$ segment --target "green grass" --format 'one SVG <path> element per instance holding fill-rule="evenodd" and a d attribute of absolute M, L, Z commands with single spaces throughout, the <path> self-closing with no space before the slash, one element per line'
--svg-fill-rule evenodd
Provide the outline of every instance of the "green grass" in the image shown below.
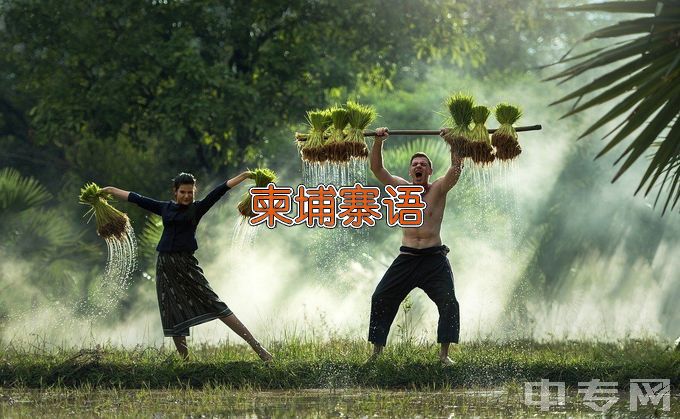
<path fill-rule="evenodd" d="M 362 388 L 405 389 L 435 391 L 455 388 L 494 387 L 539 380 L 545 378 L 575 387 L 579 382 L 598 378 L 604 381 L 618 381 L 620 390 L 626 390 L 631 378 L 668 378 L 676 389 L 680 383 L 680 352 L 671 350 L 672 345 L 652 340 L 629 340 L 616 343 L 603 343 L 572 341 L 546 342 L 522 341 L 501 342 L 485 341 L 464 343 L 451 352 L 456 365 L 448 368 L 441 367 L 437 359 L 437 345 L 401 344 L 390 345 L 380 359 L 372 363 L 365 363 L 370 352 L 368 343 L 355 339 L 335 339 L 324 342 L 291 338 L 283 343 L 274 342 L 268 347 L 277 359 L 273 364 L 264 366 L 246 346 L 232 345 L 190 347 L 192 358 L 183 362 L 171 348 L 128 348 L 112 347 L 76 348 L 16 347 L 10 344 L 0 344 L 0 387 L 20 389 L 72 388 L 123 389 L 197 389 L 217 387 L 259 390 Z"/>

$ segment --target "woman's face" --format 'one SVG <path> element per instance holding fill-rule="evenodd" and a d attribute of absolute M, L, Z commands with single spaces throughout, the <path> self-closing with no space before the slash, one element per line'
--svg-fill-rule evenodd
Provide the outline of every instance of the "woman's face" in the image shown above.
<path fill-rule="evenodd" d="M 190 184 L 181 184 L 175 191 L 175 200 L 178 204 L 185 205 L 190 205 L 194 200 L 194 195 L 195 189 L 194 185 Z"/>

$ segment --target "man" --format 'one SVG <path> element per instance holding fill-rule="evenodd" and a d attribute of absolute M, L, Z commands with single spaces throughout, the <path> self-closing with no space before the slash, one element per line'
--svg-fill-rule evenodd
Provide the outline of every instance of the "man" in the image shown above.
<path fill-rule="evenodd" d="M 370 164 L 371 170 L 378 180 L 386 185 L 422 185 L 424 189 L 423 198 L 426 204 L 423 215 L 423 224 L 418 227 L 403 228 L 403 237 L 399 255 L 388 269 L 376 288 L 372 298 L 369 332 L 369 341 L 375 345 L 372 359 L 380 355 L 385 346 L 390 327 L 398 311 L 400 304 L 415 287 L 421 288 L 436 304 L 440 315 L 437 332 L 437 341 L 441 344 L 440 361 L 446 366 L 454 364 L 448 355 L 450 343 L 457 343 L 459 339 L 459 306 L 455 296 L 452 271 L 446 255 L 449 249 L 442 244 L 440 233 L 446 201 L 446 195 L 458 181 L 462 168 L 462 160 L 455 149 L 451 149 L 451 165 L 446 174 L 433 182 L 429 183 L 433 170 L 430 159 L 423 153 L 417 153 L 412 157 L 409 170 L 410 182 L 400 177 L 393 175 L 383 167 L 382 146 L 389 135 L 387 128 L 378 128 L 370 156 Z M 439 135 L 446 135 L 445 128 Z"/>

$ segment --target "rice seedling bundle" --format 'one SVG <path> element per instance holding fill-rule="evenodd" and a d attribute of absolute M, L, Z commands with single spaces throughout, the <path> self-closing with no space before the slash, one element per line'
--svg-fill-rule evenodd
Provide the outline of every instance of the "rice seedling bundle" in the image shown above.
<path fill-rule="evenodd" d="M 497 131 L 492 134 L 492 143 L 496 150 L 496 157 L 501 160 L 511 160 L 517 157 L 522 151 L 518 141 L 518 136 L 513 126 L 522 115 L 521 109 L 517 106 L 505 103 L 501 103 L 496 106 L 495 111 L 495 116 L 500 125 Z"/>
<path fill-rule="evenodd" d="M 351 156 L 349 147 L 347 147 L 345 139 L 346 139 L 345 129 L 349 123 L 349 112 L 344 108 L 335 106 L 329 109 L 329 112 L 332 123 L 331 127 L 329 129 L 329 134 L 328 139 L 324 146 L 328 161 L 333 162 L 348 162 Z"/>
<path fill-rule="evenodd" d="M 303 159 L 310 162 L 322 162 L 327 160 L 326 151 L 324 147 L 324 134 L 331 124 L 332 122 L 330 114 L 327 110 L 315 110 L 313 111 L 308 111 L 306 117 L 308 123 L 310 127 L 310 132 L 306 142 L 301 150 Z"/>
<path fill-rule="evenodd" d="M 474 125 L 471 131 L 470 154 L 471 159 L 477 164 L 483 165 L 487 165 L 491 163 L 495 160 L 495 151 L 491 143 L 488 132 L 485 124 L 490 114 L 490 110 L 485 106 L 476 106 L 472 108 L 472 118 Z"/>
<path fill-rule="evenodd" d="M 451 126 L 444 138 L 451 147 L 457 149 L 460 157 L 471 157 L 472 150 L 471 147 L 471 134 L 470 125 L 472 121 L 472 110 L 474 106 L 474 101 L 472 96 L 462 93 L 458 93 L 451 96 L 445 101 L 451 117 L 448 121 Z"/>
<path fill-rule="evenodd" d="M 348 119 L 349 127 L 345 143 L 351 157 L 364 158 L 368 158 L 368 149 L 364 137 L 363 132 L 378 115 L 373 107 L 360 104 L 352 101 L 348 101 L 346 107 L 348 114 Z"/>
<path fill-rule="evenodd" d="M 126 235 L 129 222 L 127 215 L 110 205 L 108 201 L 111 199 L 111 196 L 94 183 L 87 183 L 80 191 L 79 201 L 83 204 L 88 205 L 91 207 L 86 214 L 92 214 L 95 218 L 97 231 L 98 235 L 106 239 L 111 238 L 123 239 Z"/>
<path fill-rule="evenodd" d="M 274 183 L 278 180 L 276 174 L 272 170 L 265 168 L 259 168 L 249 172 L 249 178 L 255 181 L 255 187 L 265 187 L 270 183 Z M 241 215 L 245 217 L 250 218 L 255 215 L 252 210 L 252 206 L 251 202 L 252 200 L 250 192 L 248 190 L 243 196 L 238 205 L 238 210 Z"/>

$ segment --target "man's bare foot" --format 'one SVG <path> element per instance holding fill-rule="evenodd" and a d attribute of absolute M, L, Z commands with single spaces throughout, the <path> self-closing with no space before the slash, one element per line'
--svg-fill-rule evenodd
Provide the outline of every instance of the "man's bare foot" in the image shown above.
<path fill-rule="evenodd" d="M 453 361 L 447 356 L 440 356 L 440 361 L 442 365 L 442 366 L 446 367 L 455 365 Z"/>

